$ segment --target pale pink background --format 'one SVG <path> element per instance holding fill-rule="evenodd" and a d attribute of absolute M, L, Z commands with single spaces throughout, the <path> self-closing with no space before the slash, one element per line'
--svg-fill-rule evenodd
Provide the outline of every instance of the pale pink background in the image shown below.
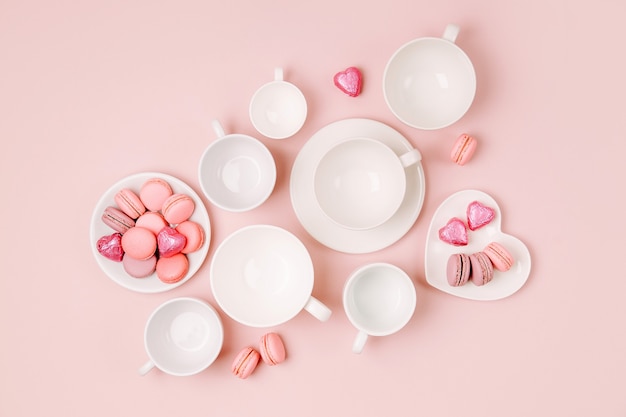
<path fill-rule="evenodd" d="M 334 1 L 55 1 L 3 0 L 0 5 L 0 162 L 2 201 L 0 300 L 0 416 L 342 416 L 416 415 L 435 416 L 626 415 L 626 341 L 624 184 L 626 63 L 624 56 L 626 4 L 622 0 Z M 277 367 L 260 366 L 248 381 L 230 376 L 230 363 L 240 347 L 255 345 L 264 330 L 247 328 L 222 315 L 226 332 L 223 351 L 212 367 L 195 377 L 179 378 L 155 371 L 141 378 L 136 370 L 147 359 L 143 345 L 143 325 L 154 307 L 175 296 L 198 296 L 216 305 L 210 291 L 209 258 L 193 279 L 173 291 L 155 295 L 136 294 L 117 285 L 100 271 L 91 252 L 88 232 L 91 213 L 101 194 L 116 181 L 135 172 L 159 171 L 179 177 L 200 193 L 196 167 L 203 149 L 214 139 L 209 120 L 219 118 L 227 130 L 256 135 L 246 111 L 253 92 L 272 77 L 274 66 L 284 66 L 286 77 L 302 88 L 311 109 L 301 133 L 282 142 L 261 138 L 277 159 L 278 179 L 275 192 L 263 206 L 247 214 L 231 214 L 207 204 L 214 231 L 209 257 L 228 234 L 247 224 L 268 223 L 288 228 L 306 243 L 317 269 L 314 295 L 335 310 L 331 320 L 322 324 L 305 313 L 274 329 L 284 337 L 289 360 Z M 347 255 L 330 250 L 313 240 L 298 222 L 289 201 L 289 173 L 298 151 L 313 133 L 330 122 L 349 117 L 370 117 L 395 127 L 423 152 L 428 189 L 422 213 L 412 230 L 392 247 L 369 255 Z M 532 255 L 532 272 L 526 285 L 513 296 L 496 302 L 474 302 L 445 294 L 427 285 L 424 275 L 424 245 L 429 222 L 441 200 L 466 187 L 487 191 L 498 201 L 503 213 L 503 230 L 524 240 Z M 439 36 L 450 21 L 462 27 L 457 42 L 474 61 L 478 80 L 476 100 L 465 118 L 449 128 L 427 132 L 408 127 L 394 118 L 384 102 L 381 85 L 384 66 L 397 47 L 418 36 Z M 354 332 L 341 307 L 342 284 L 353 269 L 369 261 L 393 262 L 407 271 L 417 285 L 418 305 L 412 321 L 397 335 L 371 340 L 360 356 L 350 352 Z M 463 168 L 446 159 L 455 137 L 466 131 L 481 141 L 473 161 Z M 333 74 L 349 66 L 358 66 L 364 74 L 363 93 L 350 99 L 332 85 Z"/>

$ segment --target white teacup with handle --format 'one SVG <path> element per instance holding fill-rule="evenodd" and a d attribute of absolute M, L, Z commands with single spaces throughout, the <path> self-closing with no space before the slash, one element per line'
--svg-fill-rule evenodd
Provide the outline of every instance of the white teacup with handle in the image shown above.
<path fill-rule="evenodd" d="M 394 265 L 386 263 L 372 263 L 363 266 L 351 274 L 344 287 L 343 294 L 343 301 L 344 309 L 349 320 L 358 331 L 352 347 L 353 353 L 361 353 L 367 341 L 369 336 L 386 336 L 397 332 L 407 324 L 413 315 L 416 304 L 416 293 L 414 285 L 409 276 L 401 269 Z"/>

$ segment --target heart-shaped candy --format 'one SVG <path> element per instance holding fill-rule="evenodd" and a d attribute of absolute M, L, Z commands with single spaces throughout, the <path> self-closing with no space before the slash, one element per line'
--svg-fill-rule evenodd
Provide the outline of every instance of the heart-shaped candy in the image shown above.
<path fill-rule="evenodd" d="M 109 259 L 116 262 L 121 262 L 123 258 L 124 252 L 122 248 L 121 242 L 122 236 L 120 233 L 113 233 L 113 234 L 104 236 L 97 240 L 97 249 L 100 254 Z"/>
<path fill-rule="evenodd" d="M 334 84 L 343 92 L 351 97 L 355 97 L 359 95 L 361 91 L 362 83 L 362 75 L 358 68 L 354 67 L 350 67 L 345 70 L 338 72 L 334 77 Z"/>
<path fill-rule="evenodd" d="M 181 252 L 186 244 L 186 237 L 180 233 L 174 228 L 166 226 L 157 234 L 157 241 L 159 256 L 166 258 L 170 257 Z"/>
<path fill-rule="evenodd" d="M 468 239 L 467 230 L 465 225 L 461 219 L 455 217 L 449 220 L 446 225 L 439 230 L 439 236 L 441 240 L 447 243 L 457 246 L 464 246 L 468 244 Z"/>
<path fill-rule="evenodd" d="M 477 229 L 490 223 L 494 219 L 495 215 L 495 210 L 492 208 L 484 205 L 478 201 L 473 201 L 468 205 L 467 210 L 467 217 L 468 225 L 469 229 L 473 231 Z"/>

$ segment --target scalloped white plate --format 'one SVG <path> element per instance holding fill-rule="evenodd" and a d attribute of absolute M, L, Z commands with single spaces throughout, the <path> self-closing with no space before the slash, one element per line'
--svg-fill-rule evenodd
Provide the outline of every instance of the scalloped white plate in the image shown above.
<path fill-rule="evenodd" d="M 119 285 L 133 291 L 143 293 L 159 293 L 174 289 L 189 280 L 202 265 L 207 256 L 211 237 L 211 230 L 209 217 L 205 206 L 199 196 L 192 188 L 182 181 L 172 176 L 156 172 L 144 172 L 125 177 L 110 187 L 102 196 L 96 205 L 92 215 L 90 230 L 90 242 L 93 254 L 97 262 L 106 275 Z M 187 255 L 189 262 L 189 271 L 183 279 L 173 284 L 168 284 L 159 280 L 155 273 L 145 278 L 133 278 L 124 271 L 122 263 L 109 260 L 100 254 L 97 249 L 97 241 L 100 237 L 114 233 L 113 229 L 104 224 L 101 219 L 102 213 L 108 205 L 115 206 L 114 196 L 121 188 L 129 188 L 138 193 L 144 182 L 151 178 L 161 178 L 169 183 L 175 193 L 183 193 L 188 195 L 195 201 L 195 209 L 190 219 L 203 226 L 205 234 L 205 240 L 202 247 L 197 251 Z"/>
<path fill-rule="evenodd" d="M 444 292 L 460 297 L 475 300 L 495 300 L 507 297 L 513 294 L 523 286 L 529 277 L 531 265 L 531 259 L 529 251 L 523 242 L 517 238 L 501 231 L 501 211 L 495 200 L 489 195 L 481 191 L 475 190 L 465 190 L 456 193 L 447 198 L 436 211 L 431 221 L 427 237 L 425 255 L 425 272 L 427 282 L 432 286 Z M 446 267 L 449 256 L 454 253 L 472 253 L 480 251 L 492 241 L 497 241 L 510 251 L 515 260 L 514 264 L 510 270 L 505 272 L 494 270 L 494 279 L 484 286 L 476 286 L 471 281 L 460 287 L 453 287 L 448 284 L 446 274 Z M 467 225 L 466 212 L 467 207 L 473 200 L 495 209 L 496 215 L 492 222 L 475 231 L 468 230 L 468 246 L 454 246 L 439 239 L 438 231 L 453 217 L 461 218 Z"/>

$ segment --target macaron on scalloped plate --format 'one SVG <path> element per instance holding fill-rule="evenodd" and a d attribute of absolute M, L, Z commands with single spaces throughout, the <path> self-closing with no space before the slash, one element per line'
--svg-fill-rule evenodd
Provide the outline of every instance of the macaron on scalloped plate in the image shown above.
<path fill-rule="evenodd" d="M 145 172 L 128 176 L 113 184 L 102 196 L 96 205 L 92 215 L 90 229 L 90 242 L 93 254 L 97 262 L 106 275 L 119 285 L 133 291 L 143 293 L 159 293 L 174 289 L 189 280 L 200 268 L 207 256 L 210 244 L 211 232 L 210 220 L 206 208 L 198 194 L 187 184 L 175 177 L 157 172 Z M 123 188 L 129 188 L 138 192 L 145 181 L 152 178 L 160 178 L 168 182 L 174 193 L 181 193 L 190 196 L 195 204 L 195 210 L 189 219 L 203 226 L 205 236 L 204 241 L 200 249 L 187 255 L 189 263 L 189 268 L 187 273 L 180 281 L 170 284 L 161 281 L 155 273 L 145 278 L 134 278 L 126 273 L 121 262 L 114 262 L 106 258 L 99 253 L 97 247 L 97 240 L 101 237 L 115 232 L 102 222 L 101 215 L 108 206 L 115 206 L 114 195 Z"/>
<path fill-rule="evenodd" d="M 531 265 L 530 254 L 525 244 L 517 238 L 501 231 L 501 211 L 495 200 L 489 195 L 481 191 L 473 190 L 463 190 L 452 195 L 442 202 L 436 211 L 431 221 L 426 241 L 425 260 L 425 273 L 427 282 L 432 286 L 444 292 L 463 298 L 475 300 L 495 300 L 504 298 L 513 294 L 523 286 L 529 277 Z M 495 270 L 492 281 L 482 286 L 477 286 L 470 282 L 458 287 L 453 287 L 447 282 L 446 267 L 448 259 L 453 253 L 465 253 L 470 254 L 481 251 L 492 241 L 497 241 L 509 250 L 515 260 L 513 266 L 506 272 Z M 484 205 L 492 208 L 495 212 L 495 216 L 491 222 L 476 230 L 468 230 L 468 243 L 464 246 L 455 246 L 441 240 L 439 236 L 439 230 L 452 218 L 456 217 L 467 222 L 466 212 L 468 205 L 476 200 Z"/>

